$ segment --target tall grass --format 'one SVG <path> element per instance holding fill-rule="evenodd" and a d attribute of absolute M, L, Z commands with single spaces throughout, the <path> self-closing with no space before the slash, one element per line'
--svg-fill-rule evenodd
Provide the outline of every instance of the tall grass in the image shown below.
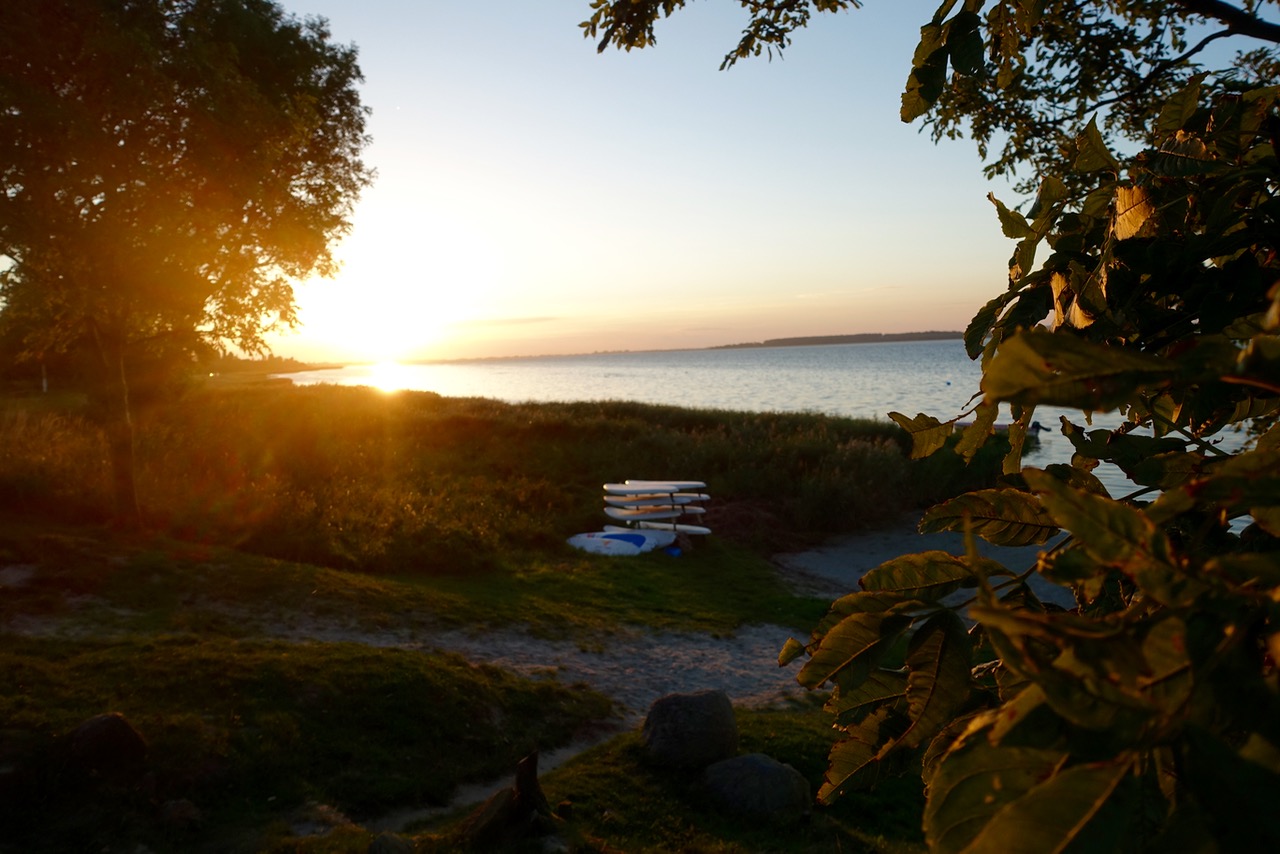
<path fill-rule="evenodd" d="M 714 499 L 706 521 L 719 535 L 762 544 L 873 527 L 973 477 L 956 463 L 949 472 L 926 472 L 905 458 L 903 434 L 892 422 L 799 414 L 724 412 L 622 402 L 520 404 L 419 393 L 387 394 L 364 388 L 267 386 L 197 391 L 138 416 L 138 481 L 143 512 L 152 525 L 185 538 L 226 544 L 277 557 L 374 572 L 469 573 L 495 568 L 515 554 L 561 548 L 567 535 L 601 526 L 600 483 L 629 478 L 704 479 Z M 12 403 L 0 415 L 0 500 L 12 507 L 34 507 L 81 515 L 106 512 L 104 446 L 94 425 L 72 409 L 39 413 Z"/>

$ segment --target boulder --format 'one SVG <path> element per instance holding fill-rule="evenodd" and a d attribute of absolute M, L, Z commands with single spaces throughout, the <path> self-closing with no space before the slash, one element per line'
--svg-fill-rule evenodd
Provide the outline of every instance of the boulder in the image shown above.
<path fill-rule="evenodd" d="M 68 733 L 63 744 L 63 758 L 65 770 L 76 777 L 105 779 L 120 782 L 136 778 L 144 768 L 148 747 L 142 735 L 119 713 L 97 715 L 87 720 Z"/>
<path fill-rule="evenodd" d="M 656 765 L 673 768 L 697 769 L 734 755 L 738 747 L 738 731 L 731 703 L 724 691 L 709 690 L 687 694 L 671 694 L 660 698 L 653 703 L 643 723 L 642 740 L 648 759 Z"/>
<path fill-rule="evenodd" d="M 767 824 L 782 825 L 797 823 L 809 816 L 811 804 L 811 789 L 807 780 L 794 768 L 763 754 L 753 753 L 722 760 L 711 765 L 704 771 L 704 781 L 711 798 L 726 811 Z"/>

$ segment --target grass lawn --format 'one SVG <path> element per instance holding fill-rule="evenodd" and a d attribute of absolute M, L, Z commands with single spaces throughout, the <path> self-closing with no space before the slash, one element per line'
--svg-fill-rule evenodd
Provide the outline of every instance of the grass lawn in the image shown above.
<path fill-rule="evenodd" d="M 891 425 L 807 416 L 706 412 L 625 404 L 524 405 L 339 389 L 249 387 L 201 390 L 140 418 L 139 461 L 147 534 L 128 534 L 106 526 L 101 438 L 77 401 L 9 400 L 0 406 L 0 506 L 0 673 L 0 801 L 1 851 L 122 850 L 366 851 L 373 835 L 361 823 L 398 808 L 446 803 L 458 785 L 507 775 L 525 753 L 566 745 L 611 716 L 611 701 L 581 686 L 514 674 L 412 646 L 370 646 L 341 639 L 349 634 L 519 627 L 543 637 L 607 646 L 620 626 L 723 635 L 750 624 L 779 624 L 803 637 L 829 603 L 794 594 L 777 575 L 767 555 L 893 516 L 925 495 Z M 716 813 L 688 780 L 644 766 L 633 734 L 623 734 L 542 777 L 548 798 L 574 804 L 563 834 L 585 851 L 917 850 L 921 794 L 897 783 L 816 811 L 808 825 L 781 832 L 743 826 Z M 664 473 L 704 478 L 712 487 L 715 535 L 678 558 L 654 554 L 619 560 L 574 552 L 562 540 L 600 525 L 600 482 Z M 817 790 L 830 744 L 829 720 L 816 705 L 769 711 L 738 710 L 744 750 L 764 751 L 798 768 Z M 122 713 L 148 741 L 145 772 L 124 777 L 72 769 L 65 734 L 87 717 Z M 420 850 L 449 850 L 456 842 L 456 817 L 410 830 Z M 319 811 L 331 832 L 302 839 L 300 818 Z M 318 626 L 334 630 L 297 642 Z"/>

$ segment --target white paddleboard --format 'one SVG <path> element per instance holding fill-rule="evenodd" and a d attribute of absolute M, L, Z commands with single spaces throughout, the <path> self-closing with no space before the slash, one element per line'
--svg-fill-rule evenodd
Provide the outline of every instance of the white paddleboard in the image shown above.
<path fill-rule="evenodd" d="M 656 548 L 664 547 L 672 544 L 677 536 L 676 532 L 668 530 L 652 530 L 606 525 L 603 528 L 604 533 L 641 535 L 651 540 Z"/>
<path fill-rule="evenodd" d="M 683 505 L 695 502 L 709 500 L 709 495 L 698 493 L 678 493 L 651 493 L 632 495 L 615 495 L 607 494 L 603 497 L 605 502 L 614 506 L 629 507 L 664 504 L 671 505 Z"/>
<path fill-rule="evenodd" d="M 686 488 L 673 484 L 665 484 L 653 483 L 642 485 L 629 483 L 606 483 L 601 487 L 606 494 L 621 495 L 640 495 L 657 493 L 666 494 L 672 494 L 686 490 Z M 691 489 L 696 487 L 688 487 Z"/>
<path fill-rule="evenodd" d="M 593 553 L 617 556 L 627 556 L 639 554 L 670 545 L 676 537 L 676 532 L 652 530 L 618 529 L 606 531 L 578 534 L 568 539 L 568 544 L 581 550 Z"/>
<path fill-rule="evenodd" d="M 624 482 L 629 487 L 650 487 L 654 491 L 668 492 L 667 487 L 675 487 L 670 491 L 683 491 L 701 489 L 706 488 L 706 483 L 699 481 L 673 481 L 635 480 L 629 479 Z"/>
<path fill-rule="evenodd" d="M 648 530 L 659 530 L 698 535 L 709 535 L 712 531 L 707 527 L 683 523 L 666 522 L 658 521 L 641 521 L 636 524 L 640 528 Z"/>
<path fill-rule="evenodd" d="M 640 521 L 678 518 L 682 513 L 681 509 L 665 508 L 619 508 L 610 506 L 604 508 L 605 513 L 612 518 L 624 521 Z"/>

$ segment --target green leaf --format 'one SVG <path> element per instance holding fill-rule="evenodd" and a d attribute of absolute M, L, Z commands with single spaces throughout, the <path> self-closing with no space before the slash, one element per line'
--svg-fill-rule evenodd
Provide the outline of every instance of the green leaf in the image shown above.
<path fill-rule="evenodd" d="M 1201 453 L 1177 451 L 1150 456 L 1125 469 L 1126 473 L 1138 484 L 1166 490 L 1179 486 L 1200 474 L 1205 464 L 1205 457 Z"/>
<path fill-rule="evenodd" d="M 888 416 L 910 434 L 912 441 L 911 459 L 919 459 L 927 457 L 943 447 L 953 430 L 952 422 L 941 422 L 935 417 L 920 413 L 913 420 L 898 412 L 890 412 Z"/>
<path fill-rule="evenodd" d="M 827 806 L 851 788 L 857 788 L 874 781 L 882 747 L 893 739 L 893 731 L 888 709 L 882 709 L 865 720 L 857 727 L 846 731 L 846 736 L 832 747 L 824 780 L 817 795 L 818 802 Z"/>
<path fill-rule="evenodd" d="M 1232 165 L 1216 159 L 1199 137 L 1179 131 L 1176 137 L 1159 150 L 1146 152 L 1139 157 L 1139 164 L 1147 170 L 1157 175 L 1168 178 L 1183 178 L 1214 174 L 1230 170 Z"/>
<path fill-rule="evenodd" d="M 778 657 L 778 665 L 781 667 L 789 664 L 805 652 L 806 646 L 794 638 L 788 638 Z"/>
<path fill-rule="evenodd" d="M 1030 236 L 1033 232 L 1031 227 L 1021 213 L 1008 207 L 995 197 L 994 193 L 989 193 L 987 198 L 996 207 L 1001 228 L 1004 236 L 1013 239 L 1020 239 Z"/>
<path fill-rule="evenodd" d="M 991 489 L 972 492 L 935 506 L 925 513 L 918 528 L 923 533 L 966 530 L 966 526 L 972 526 L 973 532 L 995 545 L 1006 546 L 1022 546 L 1043 543 L 1059 531 L 1057 525 L 1033 495 L 1009 489 Z"/>
<path fill-rule="evenodd" d="M 983 733 L 974 733 L 972 728 L 940 760 L 928 786 L 923 826 L 930 851 L 945 854 L 965 850 L 983 828 L 1002 807 L 1020 797 L 1052 773 L 1065 757 L 1060 751 L 992 746 Z"/>
<path fill-rule="evenodd" d="M 1016 476 L 1021 468 L 1022 453 L 1025 446 L 1028 430 L 1034 415 L 1034 407 L 1024 407 L 1018 404 L 1011 406 L 1013 418 L 1007 432 L 1010 447 L 1002 463 L 1002 474 L 1009 476 Z"/>
<path fill-rule="evenodd" d="M 909 75 L 905 90 L 901 98 L 900 118 L 904 122 L 911 122 L 928 111 L 940 96 L 945 85 L 948 54 L 948 49 L 944 45 L 931 52 L 924 62 L 914 67 Z"/>
<path fill-rule="evenodd" d="M 1119 173 L 1119 163 L 1110 152 L 1099 131 L 1095 117 L 1091 119 L 1085 130 L 1076 140 L 1077 153 L 1074 164 L 1075 168 L 1083 172 L 1106 170 Z"/>
<path fill-rule="evenodd" d="M 1028 483 L 1038 494 L 1055 522 L 1072 532 L 1078 542 L 1093 558 L 1130 576 L 1143 591 L 1161 604 L 1171 606 L 1189 604 L 1206 589 L 1204 583 L 1185 573 L 1175 564 L 1167 537 L 1145 513 L 1118 502 L 1074 489 L 1043 472 L 1029 468 L 1024 474 Z"/>
<path fill-rule="evenodd" d="M 975 315 L 966 329 L 964 336 L 966 352 L 970 359 L 976 359 L 982 354 L 984 342 L 1005 306 L 1018 295 L 1013 291 L 1006 291 L 986 303 Z"/>
<path fill-rule="evenodd" d="M 1090 821 L 1096 818 L 1121 783 L 1135 767 L 1136 759 L 1132 755 L 1123 754 L 1115 760 L 1078 765 L 1054 774 L 1019 797 L 1006 803 L 992 818 L 968 848 L 974 852 L 990 851 L 1005 854 L 1043 854 L 1047 852 L 1061 852 L 1080 839 Z"/>
<path fill-rule="evenodd" d="M 903 556 L 889 561 L 866 573 L 859 581 L 861 588 L 870 591 L 892 591 L 924 601 L 937 601 L 958 589 L 966 582 L 974 583 L 976 579 L 975 573 L 966 560 L 941 551 L 928 551 L 922 553 Z"/>
<path fill-rule="evenodd" d="M 971 691 L 971 663 L 972 645 L 961 618 L 951 611 L 943 611 L 929 618 L 912 638 L 906 661 L 908 670 L 907 687 L 908 713 L 912 723 L 900 740 L 908 748 L 917 747 L 940 732 L 969 698 Z"/>
<path fill-rule="evenodd" d="M 980 75 L 984 70 L 984 43 L 979 29 L 981 18 L 974 11 L 962 10 L 946 26 L 946 43 L 950 54 L 952 66 L 958 73 L 970 76 Z"/>
<path fill-rule="evenodd" d="M 1117 240 L 1124 240 L 1138 235 L 1147 221 L 1154 215 L 1155 209 L 1148 194 L 1141 186 L 1116 186 L 1116 209 L 1114 231 Z"/>
<path fill-rule="evenodd" d="M 1206 75 L 1198 74 L 1192 76 L 1185 87 L 1168 99 L 1162 107 L 1157 122 L 1157 129 L 1163 135 L 1172 135 L 1184 128 L 1199 108 L 1201 84 Z"/>
<path fill-rule="evenodd" d="M 966 427 L 955 447 L 955 451 L 967 461 L 971 461 L 990 436 L 994 435 L 994 424 L 999 412 L 999 405 L 983 403 L 977 407 L 974 422 Z"/>
<path fill-rule="evenodd" d="M 993 716 L 993 724 L 987 737 L 993 745 L 999 746 L 1005 738 L 1034 716 L 1038 720 L 1041 712 L 1049 709 L 1044 692 L 1036 683 L 1022 683 L 1026 686 L 1004 702 Z"/>
<path fill-rule="evenodd" d="M 827 682 L 834 682 L 843 675 L 847 676 L 844 684 L 857 684 L 877 663 L 886 646 L 899 636 L 912 622 L 911 617 L 889 612 L 856 612 L 847 616 L 824 634 L 818 646 L 797 676 L 797 681 L 806 688 L 816 688 Z"/>
<path fill-rule="evenodd" d="M 1188 727 L 1185 782 L 1205 808 L 1215 814 L 1221 836 L 1219 843 L 1222 851 L 1280 851 L 1280 826 L 1276 822 L 1259 818 L 1271 814 L 1275 793 L 1280 790 L 1280 776 L 1261 765 L 1243 758 L 1217 738 L 1196 727 Z"/>
<path fill-rule="evenodd" d="M 833 602 L 828 612 L 819 623 L 813 634 L 811 646 L 821 639 L 821 636 L 852 614 L 861 613 L 899 612 L 906 606 L 917 604 L 899 594 L 884 592 L 855 592 L 841 597 Z"/>
<path fill-rule="evenodd" d="M 1105 485 L 1092 473 L 1073 466 L 1062 464 L 1049 464 L 1044 471 L 1072 488 L 1105 497 L 1110 497 Z"/>
<path fill-rule="evenodd" d="M 1165 616 L 1152 624 L 1142 641 L 1142 652 L 1145 664 L 1145 672 L 1139 674 L 1138 683 L 1144 694 L 1165 713 L 1172 716 L 1180 712 L 1187 702 L 1194 687 L 1192 667 L 1188 651 L 1186 622 L 1166 611 Z"/>
<path fill-rule="evenodd" d="M 839 688 L 832 693 L 823 710 L 835 715 L 835 726 L 843 728 L 859 721 L 869 713 L 883 706 L 893 704 L 905 698 L 907 689 L 907 675 L 905 671 L 874 668 L 862 682 L 847 689 Z"/>
<path fill-rule="evenodd" d="M 1055 334 L 1042 331 L 1027 331 L 1005 340 L 983 374 L 982 387 L 989 400 L 1015 402 L 1032 405 L 1044 404 L 1096 411 L 1112 409 L 1128 400 L 1137 386 L 1157 387 L 1169 382 L 1176 368 L 1166 360 L 1117 347 L 1091 343 L 1071 334 Z"/>

